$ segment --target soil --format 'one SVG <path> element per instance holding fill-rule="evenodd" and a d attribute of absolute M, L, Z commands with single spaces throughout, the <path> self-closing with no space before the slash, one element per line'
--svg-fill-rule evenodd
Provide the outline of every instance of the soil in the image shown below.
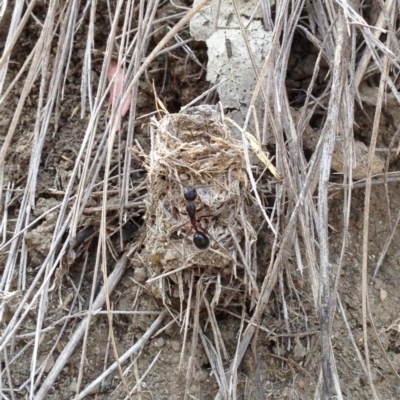
<path fill-rule="evenodd" d="M 319 323 L 306 273 L 298 269 L 293 253 L 266 310 L 256 338 L 248 349 L 238 370 L 236 399 L 313 399 L 320 373 Z M 400 372 L 400 231 L 394 227 L 400 211 L 399 182 L 372 187 L 369 221 L 368 305 L 373 324 L 369 323 L 368 334 L 372 378 L 380 398 L 385 400 L 400 398 L 400 385 L 388 362 Z M 81 80 L 86 29 L 83 23 L 77 32 L 63 96 L 57 106 L 58 118 L 51 121 L 42 151 L 31 221 L 59 204 L 70 177 L 76 156 L 80 151 L 87 120 L 80 118 Z M 333 322 L 333 346 L 341 387 L 346 400 L 372 398 L 367 379 L 354 348 L 352 339 L 364 360 L 364 338 L 362 329 L 361 276 L 365 188 L 352 190 L 350 232 L 340 275 L 339 297 L 349 326 L 344 323 L 339 307 Z M 79 317 L 63 318 L 83 310 L 92 288 L 100 217 L 101 198 L 93 196 L 93 213 L 87 213 L 79 226 L 88 236 L 73 258 L 61 262 L 50 289 L 50 297 L 39 352 L 39 362 L 51 354 L 43 374 L 45 378 L 80 321 Z M 161 330 L 150 339 L 142 351 L 130 359 L 125 379 L 130 389 L 138 382 L 159 352 L 159 357 L 132 397 L 136 399 L 183 399 L 185 394 L 192 339 L 190 328 L 186 340 L 181 326 L 166 317 Z M 154 111 L 153 80 L 160 98 L 170 113 L 178 112 L 181 107 L 208 89 L 204 70 L 178 48 L 157 58 L 140 84 L 140 99 L 137 111 L 138 118 Z M 129 267 L 112 296 L 113 310 L 122 312 L 113 318 L 113 328 L 118 354 L 122 354 L 141 338 L 163 308 L 146 287 L 147 269 Z M 93 316 L 82 360 L 82 342 L 76 349 L 46 397 L 53 400 L 72 399 L 77 386 L 80 364 L 85 363 L 81 389 L 99 376 L 115 359 L 110 342 L 107 314 Z M 20 209 L 21 193 L 27 182 L 38 98 L 36 89 L 30 93 L 7 156 L 5 187 L 10 182 L 15 184 L 8 208 L 7 240 L 11 238 Z M 5 397 L 12 398 L 9 392 L 12 386 L 15 399 L 27 398 L 30 387 L 32 344 L 39 310 L 35 307 L 27 314 L 15 337 L 12 354 L 8 359 L 11 376 L 7 377 L 3 370 L 6 360 L 2 358 L 2 385 Z M 16 278 L 12 285 L 17 292 L 7 303 L 1 326 L 3 331 L 11 319 L 25 290 L 33 282 L 38 267 L 47 255 L 57 215 L 57 209 L 29 228 L 25 235 L 28 264 L 24 286 Z M 288 92 L 292 94 L 293 107 L 301 107 L 300 89 L 307 88 L 316 55 L 304 37 L 299 35 L 289 65 Z M 189 386 L 190 399 L 215 399 L 219 388 L 201 339 L 195 348 L 194 373 Z M 248 302 L 217 311 L 216 318 L 226 353 L 222 356 L 225 369 L 236 350 L 242 312 L 250 319 L 252 312 Z M 336 190 L 330 198 L 330 250 L 332 277 L 336 276 L 342 249 L 344 196 L 342 190 Z M 6 86 L 14 79 L 37 40 L 42 28 L 31 18 L 11 55 L 12 65 L 8 71 Z M 126 393 L 117 370 L 100 384 L 88 399 L 123 399 Z M 3 142 L 9 128 L 23 85 L 21 79 L 0 107 L 0 136 Z M 369 145 L 374 108 L 356 109 L 357 138 Z M 266 226 L 259 231 L 257 259 L 262 271 L 269 266 L 272 235 Z M 123 230 L 125 247 L 143 237 L 143 208 L 134 215 Z M 398 111 L 388 107 L 381 123 L 377 148 L 388 148 L 394 134 L 392 119 Z M 100 54 L 105 47 L 108 37 L 107 1 L 99 1 L 98 10 L 104 9 L 95 33 L 95 49 Z M 137 122 L 135 137 L 145 146 L 149 146 L 148 118 Z M 191 43 L 197 58 L 206 67 L 206 46 L 201 43 Z M 393 230 L 394 234 L 386 255 L 377 275 L 373 278 L 377 262 Z M 204 335 L 212 336 L 212 329 L 206 313 L 199 316 Z M 44 3 L 39 2 L 34 14 L 42 21 L 45 15 Z M 108 255 L 111 271 L 122 251 Z M 3 250 L 0 256 L 0 270 L 3 274 L 8 250 Z M 399 170 L 398 160 L 391 157 L 389 171 Z M 117 228 L 117 212 L 110 219 L 110 231 Z M 158 12 L 159 17 L 166 15 L 172 6 L 164 5 Z M 112 247 L 118 248 L 119 233 L 111 236 Z M 322 86 L 327 68 L 321 68 L 318 84 Z M 101 66 L 94 64 L 93 76 L 96 82 Z M 138 171 L 137 181 L 145 180 L 145 171 Z M 5 37 L 6 24 L 0 28 L 0 38 Z M 122 150 L 116 148 L 115 166 Z M 124 139 L 125 121 L 121 129 L 121 143 Z M 264 276 L 258 276 L 257 283 L 261 286 Z M 128 311 L 143 311 L 133 315 Z M 332 173 L 332 181 L 339 179 Z M 285 320 L 284 310 L 290 314 Z M 107 109 L 102 119 L 107 120 Z M 144 194 L 144 188 L 136 197 Z"/>

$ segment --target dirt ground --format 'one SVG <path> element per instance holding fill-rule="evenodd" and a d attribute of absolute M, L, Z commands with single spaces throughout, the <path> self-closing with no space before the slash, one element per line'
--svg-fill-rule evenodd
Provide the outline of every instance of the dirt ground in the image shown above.
<path fill-rule="evenodd" d="M 293 254 L 266 309 L 256 339 L 247 351 L 238 370 L 237 399 L 313 399 L 320 375 L 319 321 L 313 302 L 306 271 L 299 271 Z M 394 370 L 400 373 L 400 232 L 396 229 L 384 260 L 375 278 L 373 276 L 376 264 L 390 236 L 400 211 L 400 182 L 372 186 L 369 233 L 368 298 L 370 315 L 374 322 L 368 332 L 372 377 L 380 400 L 400 399 L 400 385 L 388 362 L 392 363 Z M 341 276 L 339 289 L 342 311 L 338 308 L 333 324 L 333 352 L 336 358 L 339 378 L 345 399 L 373 399 L 365 374 L 354 349 L 353 339 L 362 359 L 364 355 L 361 306 L 361 269 L 365 188 L 355 188 L 352 193 L 349 235 Z M 32 220 L 60 202 L 82 142 L 87 120 L 80 118 L 81 75 L 85 42 L 85 23 L 77 32 L 63 97 L 57 107 L 59 115 L 56 125 L 52 120 L 43 148 L 35 198 L 36 207 L 31 216 Z M 82 310 L 91 290 L 100 216 L 100 198 L 93 195 L 93 209 L 80 224 L 83 229 L 90 226 L 91 235 L 72 263 L 63 262 L 51 287 L 50 301 L 45 319 L 47 329 L 41 340 L 39 354 L 44 359 L 57 342 L 56 348 L 44 373 L 44 378 L 80 321 L 79 317 L 64 319 L 71 307 L 75 313 Z M 127 361 L 132 365 L 124 379 L 133 387 L 160 351 L 159 357 L 132 397 L 136 399 L 183 399 L 185 394 L 186 374 L 190 360 L 191 331 L 182 357 L 184 331 L 167 317 L 162 327 L 139 354 Z M 154 80 L 157 93 L 170 113 L 178 112 L 180 107 L 208 89 L 204 71 L 179 49 L 157 58 L 140 84 L 138 118 L 155 110 L 152 84 Z M 113 311 L 122 311 L 113 319 L 113 328 L 119 354 L 123 353 L 142 337 L 163 307 L 146 287 L 148 270 L 129 267 L 112 296 Z M 37 116 L 36 112 L 37 96 L 34 90 L 29 96 L 7 157 L 5 185 L 13 181 L 15 185 L 7 215 L 11 222 L 6 235 L 8 241 L 13 233 L 13 224 L 20 210 L 20 189 L 25 186 L 31 154 L 32 133 Z M 14 360 L 9 359 L 11 378 L 6 376 L 3 363 L 1 370 L 3 395 L 12 398 L 9 392 L 11 380 L 15 399 L 29 398 L 26 384 L 31 372 L 32 341 L 38 311 L 31 310 L 20 327 L 14 341 Z M 94 315 L 87 340 L 84 372 L 81 388 L 101 374 L 115 360 L 110 342 L 107 314 Z M 294 108 L 301 107 L 300 89 L 307 88 L 316 56 L 305 38 L 299 35 L 289 63 L 287 87 Z M 57 211 L 29 229 L 25 236 L 28 258 L 27 281 L 24 286 L 28 288 L 48 251 Z M 226 351 L 224 358 L 226 365 L 236 349 L 242 312 L 250 319 L 252 312 L 247 303 L 218 309 L 216 317 Z M 196 347 L 195 374 L 190 383 L 190 399 L 214 399 L 219 389 L 215 376 L 210 375 L 211 365 L 200 339 Z M 336 276 L 343 238 L 343 190 L 332 190 L 329 206 L 332 273 Z M 72 399 L 77 384 L 82 352 L 82 344 L 75 350 L 46 399 Z M 40 34 L 40 29 L 33 17 L 24 30 L 12 55 L 12 66 L 8 70 L 7 85 L 14 79 Z M 88 399 L 122 399 L 127 395 L 116 370 L 110 378 L 105 379 Z M 23 84 L 18 82 L 0 108 L 0 138 L 2 143 L 9 127 Z M 398 111 L 388 107 L 381 123 L 377 148 L 388 148 L 399 122 Z M 356 108 L 356 138 L 369 145 L 374 108 L 367 106 L 362 110 Z M 257 253 L 260 272 L 266 271 L 270 262 L 271 233 L 266 226 L 259 231 Z M 125 248 L 142 236 L 144 207 L 125 225 Z M 108 38 L 108 19 L 100 16 L 94 37 L 96 50 L 100 55 Z M 148 118 L 137 121 L 135 137 L 145 146 L 149 147 Z M 1 326 L 4 331 L 18 304 L 18 296 L 8 303 Z M 192 43 L 191 47 L 200 61 L 206 66 L 206 46 L 201 43 Z M 200 319 L 205 335 L 210 334 L 212 328 L 205 313 Z M 399 171 L 399 159 L 394 155 L 389 161 L 388 171 Z M 137 164 L 135 179 L 139 182 L 145 178 L 146 172 Z M 0 255 L 0 272 L 7 257 L 7 248 Z M 119 254 L 109 256 L 111 270 L 115 264 Z M 36 8 L 36 16 L 43 18 L 44 6 Z M 95 86 L 99 75 L 94 62 L 93 78 Z M 110 217 L 110 233 L 119 219 Z M 283 315 L 284 308 L 290 312 L 289 326 Z M 125 120 L 120 133 L 120 142 L 124 141 Z M 163 16 L 171 5 L 167 5 L 158 12 Z M 332 182 L 339 182 L 341 178 L 332 173 Z M 111 238 L 115 245 L 120 238 L 117 233 Z M 17 278 L 13 284 L 15 290 L 21 290 Z M 263 277 L 260 273 L 256 282 L 261 286 Z M 126 311 L 143 311 L 145 314 L 130 314 Z M 349 326 L 345 325 L 341 312 L 345 313 Z M 2 26 L 0 38 L 4 37 L 6 26 Z M 322 87 L 324 71 L 323 67 L 320 73 Z M 107 112 L 104 108 L 103 119 L 106 124 Z M 198 73 L 199 79 L 186 78 Z M 116 148 L 115 167 L 120 149 Z M 79 296 L 74 295 L 79 284 Z M 145 194 L 144 188 L 136 197 Z M 103 5 L 106 16 L 106 1 Z"/>

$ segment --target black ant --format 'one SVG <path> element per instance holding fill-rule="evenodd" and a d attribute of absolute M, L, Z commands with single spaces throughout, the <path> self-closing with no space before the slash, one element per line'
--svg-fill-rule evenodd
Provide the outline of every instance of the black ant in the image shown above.
<path fill-rule="evenodd" d="M 186 237 L 189 235 L 192 230 L 196 231 L 193 237 L 193 244 L 200 250 L 205 250 L 210 246 L 210 241 L 208 232 L 199 225 L 196 216 L 197 211 L 194 202 L 197 197 L 197 188 L 204 187 L 209 187 L 204 185 L 198 186 L 186 186 L 179 181 L 171 177 L 169 178 L 174 181 L 183 186 L 184 190 L 184 198 L 187 203 L 185 208 L 190 220 L 191 228 L 187 234 Z M 186 225 L 189 222 L 187 222 L 180 226 Z M 206 218 L 208 216 L 201 216 Z"/>
<path fill-rule="evenodd" d="M 185 225 L 190 222 L 191 224 L 191 228 L 187 234 L 186 237 L 189 235 L 192 230 L 196 231 L 193 237 L 193 244 L 200 250 L 206 250 L 210 245 L 210 237 L 221 247 L 231 260 L 234 260 L 228 253 L 226 249 L 220 244 L 203 228 L 198 224 L 198 220 L 196 217 L 196 212 L 201 210 L 196 210 L 196 207 L 194 203 L 197 197 L 197 188 L 208 187 L 208 185 L 192 186 L 186 186 L 173 178 L 169 178 L 183 186 L 184 190 L 183 191 L 184 198 L 186 202 L 186 211 L 189 217 L 190 221 L 187 222 L 180 226 Z M 212 215 L 202 215 L 201 218 L 209 217 Z"/>
<path fill-rule="evenodd" d="M 184 197 L 187 203 L 186 206 L 186 211 L 189 217 L 191 225 L 192 225 L 191 229 L 188 234 L 194 229 L 195 233 L 193 237 L 193 243 L 198 249 L 203 250 L 207 249 L 210 245 L 210 241 L 207 235 L 205 230 L 199 226 L 196 217 L 196 207 L 194 203 L 197 197 L 197 193 L 196 188 L 192 186 L 187 186 L 189 187 L 184 187 Z"/>

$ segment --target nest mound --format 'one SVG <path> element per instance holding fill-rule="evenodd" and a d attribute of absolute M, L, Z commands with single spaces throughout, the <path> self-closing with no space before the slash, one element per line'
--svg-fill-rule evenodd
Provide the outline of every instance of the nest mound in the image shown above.
<path fill-rule="evenodd" d="M 145 160 L 145 165 L 148 170 L 148 194 L 146 202 L 146 236 L 142 250 L 138 255 L 141 264 L 150 268 L 153 293 L 164 300 L 174 298 L 187 299 L 188 293 L 193 283 L 198 284 L 200 276 L 209 285 L 211 280 L 217 283 L 213 290 L 214 304 L 218 304 L 223 287 L 229 286 L 230 299 L 239 293 L 251 294 L 258 291 L 255 282 L 256 274 L 255 251 L 256 233 L 250 222 L 249 214 L 254 202 L 251 195 L 245 165 L 245 160 L 242 142 L 234 139 L 224 122 L 224 117 L 214 106 L 202 106 L 192 108 L 183 113 L 166 115 L 161 121 L 152 121 L 152 146 L 150 155 L 140 154 Z M 193 243 L 193 229 L 188 215 L 185 214 L 186 201 L 183 190 L 188 187 L 195 187 L 197 191 L 196 206 L 196 218 L 200 231 L 205 233 L 210 241 L 210 246 L 205 250 L 199 250 Z"/>

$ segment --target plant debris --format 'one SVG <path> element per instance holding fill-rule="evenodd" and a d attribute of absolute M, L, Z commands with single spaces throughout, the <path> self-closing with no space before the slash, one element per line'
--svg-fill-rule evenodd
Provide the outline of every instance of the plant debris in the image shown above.
<path fill-rule="evenodd" d="M 146 216 L 145 217 L 147 230 L 143 250 L 135 261 L 148 265 L 151 270 L 151 281 L 156 282 L 153 286 L 153 293 L 164 301 L 169 297 L 178 297 L 182 301 L 186 298 L 191 275 L 207 277 L 220 286 L 222 280 L 239 288 L 247 294 L 258 293 L 255 283 L 257 263 L 253 261 L 254 247 L 256 239 L 255 228 L 250 224 L 249 210 L 254 203 L 251 194 L 245 166 L 243 144 L 232 137 L 230 132 L 223 121 L 223 115 L 213 106 L 201 106 L 189 109 L 184 113 L 167 115 L 159 122 L 153 121 L 154 130 L 151 153 L 147 155 L 137 149 L 133 152 L 145 158 L 145 165 L 148 170 L 148 188 Z M 211 246 L 203 252 L 193 245 L 189 217 L 182 213 L 186 204 L 183 194 L 184 187 L 197 186 L 198 199 L 194 203 L 202 210 L 195 213 L 201 230 L 210 238 Z M 215 292 L 216 296 L 213 303 L 218 304 L 221 286 Z"/>

